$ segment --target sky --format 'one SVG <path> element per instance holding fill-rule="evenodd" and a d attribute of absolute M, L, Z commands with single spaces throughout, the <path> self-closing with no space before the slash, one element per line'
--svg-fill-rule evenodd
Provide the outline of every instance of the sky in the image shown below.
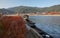
<path fill-rule="evenodd" d="M 0 0 L 0 8 L 9 8 L 19 6 L 25 6 L 38 7 L 47 7 L 60 4 L 60 0 Z"/>

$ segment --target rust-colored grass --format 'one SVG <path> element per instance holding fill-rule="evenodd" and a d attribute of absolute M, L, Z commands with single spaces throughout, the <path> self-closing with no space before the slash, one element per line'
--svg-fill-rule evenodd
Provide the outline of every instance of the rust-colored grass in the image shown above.
<path fill-rule="evenodd" d="M 0 38 L 26 38 L 27 29 L 26 28 L 25 23 L 21 16 L 2 16 L 4 17 L 0 18 L 0 22 L 1 22 L 4 28 L 3 27 L 4 30 L 2 31 L 4 31 L 2 36 L 0 36 Z"/>

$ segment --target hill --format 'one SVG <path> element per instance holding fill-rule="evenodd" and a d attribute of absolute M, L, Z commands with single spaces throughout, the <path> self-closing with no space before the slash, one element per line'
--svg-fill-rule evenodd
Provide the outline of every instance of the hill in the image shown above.
<path fill-rule="evenodd" d="M 5 14 L 14 14 L 16 12 L 6 9 L 2 8 L 4 9 L 0 9 L 0 13 Z"/>
<path fill-rule="evenodd" d="M 36 12 L 40 12 L 40 8 L 36 7 L 32 7 L 24 6 L 21 6 L 17 7 L 9 8 L 7 9 L 12 10 L 19 13 L 29 13 Z"/>
<path fill-rule="evenodd" d="M 40 12 L 38 13 L 47 12 L 60 12 L 60 5 L 53 5 L 55 6 L 45 7 L 43 8 L 35 7 L 23 6 L 19 6 L 6 9 L 0 9 L 0 12 L 4 13 L 7 12 L 10 14 L 13 14 L 17 12 L 20 13 L 33 13 Z"/>
<path fill-rule="evenodd" d="M 54 11 L 59 12 L 60 10 L 60 5 L 54 5 L 54 6 L 41 8 L 37 7 L 31 7 L 25 6 L 21 6 L 10 8 L 7 9 L 12 10 L 16 12 L 23 13 L 29 13 L 38 12 L 42 13 L 40 12 L 56 12 Z"/>

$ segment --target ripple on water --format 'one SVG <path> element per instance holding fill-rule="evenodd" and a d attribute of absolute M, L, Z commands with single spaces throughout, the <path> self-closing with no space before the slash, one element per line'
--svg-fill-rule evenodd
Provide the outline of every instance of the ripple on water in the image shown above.
<path fill-rule="evenodd" d="M 31 19 L 34 23 L 35 22 L 37 27 L 43 30 L 49 34 L 56 38 L 60 38 L 60 16 L 34 16 L 30 17 L 30 21 Z"/>

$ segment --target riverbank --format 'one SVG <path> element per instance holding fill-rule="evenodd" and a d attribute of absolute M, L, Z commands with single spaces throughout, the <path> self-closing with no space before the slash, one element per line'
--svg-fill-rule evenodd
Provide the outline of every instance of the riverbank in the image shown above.
<path fill-rule="evenodd" d="M 60 15 L 28 15 L 31 16 L 60 16 Z"/>
<path fill-rule="evenodd" d="M 44 15 L 32 14 L 10 14 L 6 15 L 2 15 L 5 16 L 22 16 L 26 15 L 33 16 L 60 16 L 60 15 Z"/>

